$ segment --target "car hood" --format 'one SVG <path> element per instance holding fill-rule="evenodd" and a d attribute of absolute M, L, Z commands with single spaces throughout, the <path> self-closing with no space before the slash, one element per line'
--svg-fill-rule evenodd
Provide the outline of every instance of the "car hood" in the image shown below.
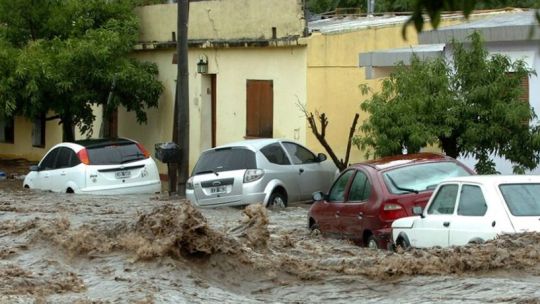
<path fill-rule="evenodd" d="M 415 220 L 419 219 L 421 217 L 419 216 L 409 216 L 411 217 L 406 217 L 395 220 L 392 224 L 392 228 L 412 228 Z"/>

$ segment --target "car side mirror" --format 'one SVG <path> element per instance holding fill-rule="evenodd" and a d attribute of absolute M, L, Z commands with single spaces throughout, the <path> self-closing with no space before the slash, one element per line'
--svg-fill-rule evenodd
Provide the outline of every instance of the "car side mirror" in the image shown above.
<path fill-rule="evenodd" d="M 33 165 L 29 167 L 30 171 L 40 171 L 40 169 L 38 165 Z"/>
<path fill-rule="evenodd" d="M 317 157 L 317 161 L 320 162 L 322 162 L 326 160 L 327 158 L 327 156 L 323 153 L 319 153 Z"/>
<path fill-rule="evenodd" d="M 319 201 L 321 201 L 325 199 L 325 195 L 320 191 L 316 192 L 315 191 L 312 195 L 312 198 L 314 202 Z"/>
<path fill-rule="evenodd" d="M 413 214 L 415 215 L 419 215 L 423 217 L 423 208 L 419 206 L 414 206 L 412 209 Z"/>

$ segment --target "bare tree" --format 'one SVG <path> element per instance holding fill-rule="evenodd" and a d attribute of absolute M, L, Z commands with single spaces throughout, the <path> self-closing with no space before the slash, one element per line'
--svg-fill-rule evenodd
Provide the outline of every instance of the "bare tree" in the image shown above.
<path fill-rule="evenodd" d="M 359 114 L 355 113 L 349 132 L 347 143 L 347 147 L 345 157 L 344 159 L 338 159 L 338 158 L 326 139 L 326 129 L 329 123 L 328 119 L 325 113 L 320 113 L 316 111 L 315 114 L 312 112 L 308 112 L 304 105 L 298 103 L 299 108 L 303 113 L 307 120 L 310 128 L 315 136 L 319 142 L 325 149 L 336 166 L 342 172 L 348 165 L 350 154 L 350 150 L 352 145 L 352 141 L 354 134 L 356 130 L 356 126 L 359 118 Z M 317 124 L 318 119 L 320 126 L 320 132 Z"/>

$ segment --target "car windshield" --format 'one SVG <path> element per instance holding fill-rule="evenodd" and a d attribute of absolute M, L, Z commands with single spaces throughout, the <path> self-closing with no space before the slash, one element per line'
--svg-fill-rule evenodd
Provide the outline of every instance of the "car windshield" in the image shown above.
<path fill-rule="evenodd" d="M 88 157 L 91 165 L 114 165 L 127 163 L 139 160 L 146 159 L 144 154 L 135 143 L 115 144 L 100 146 L 91 147 L 93 146 L 87 147 Z"/>
<path fill-rule="evenodd" d="M 255 153 L 253 151 L 240 147 L 232 147 L 228 148 L 223 148 L 207 151 L 202 153 L 193 171 L 193 175 L 216 172 L 247 169 L 256 169 Z"/>
<path fill-rule="evenodd" d="M 540 216 L 540 184 L 505 184 L 498 186 L 512 215 L 517 216 Z"/>
<path fill-rule="evenodd" d="M 435 189 L 438 184 L 444 180 L 451 177 L 464 176 L 471 175 L 466 169 L 454 162 L 432 162 L 434 163 L 415 164 L 398 168 L 384 172 L 383 177 L 388 190 L 394 194 L 400 194 L 413 192 L 417 192 Z"/>

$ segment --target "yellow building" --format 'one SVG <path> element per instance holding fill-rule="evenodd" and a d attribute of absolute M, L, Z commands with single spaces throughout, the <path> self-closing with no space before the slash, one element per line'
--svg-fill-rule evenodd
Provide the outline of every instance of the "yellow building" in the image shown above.
<path fill-rule="evenodd" d="M 307 145 L 317 152 L 325 152 L 309 129 L 301 107 L 305 107 L 308 111 L 326 113 L 330 121 L 326 137 L 340 159 L 344 157 L 349 129 L 355 113 L 361 113 L 358 127 L 367 116 L 360 112 L 360 103 L 367 98 L 360 93 L 359 85 L 366 84 L 376 89 L 380 80 L 367 80 L 365 69 L 359 67 L 359 54 L 377 50 L 417 45 L 418 37 L 413 29 L 407 29 L 407 41 L 402 36 L 402 27 L 408 16 L 342 16 L 306 22 L 302 0 L 229 0 L 225 1 L 198 1 L 190 3 L 188 60 L 189 68 L 190 144 L 190 168 L 194 165 L 201 151 L 214 146 L 254 137 L 290 138 Z M 174 56 L 176 49 L 176 3 L 138 7 L 135 12 L 141 19 L 140 41 L 133 53 L 134 58 L 157 63 L 159 70 L 159 78 L 165 87 L 157 109 L 148 109 L 148 124 L 138 125 L 134 114 L 118 108 L 118 136 L 131 138 L 139 141 L 153 153 L 154 144 L 172 140 L 177 67 Z M 61 130 L 55 122 L 31 121 L 17 116 L 11 126 L 14 130 L 12 136 L 0 136 L 0 157 L 22 157 L 37 161 L 52 145 L 61 141 Z M 353 147 L 350 162 L 362 161 L 364 153 Z M 444 17 L 443 24 L 462 22 L 462 18 L 457 15 Z M 95 130 L 99 130 L 101 109 L 96 108 Z M 160 164 L 160 171 L 165 172 L 165 166 Z M 9 131 L 10 125 L 3 122 Z M 199 66 L 207 69 L 198 71 Z M 3 126 L 0 120 L 0 134 Z"/>

